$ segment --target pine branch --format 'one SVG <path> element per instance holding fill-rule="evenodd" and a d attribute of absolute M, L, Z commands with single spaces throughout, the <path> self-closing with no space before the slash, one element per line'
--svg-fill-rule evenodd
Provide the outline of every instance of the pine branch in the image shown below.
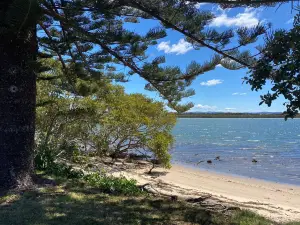
<path fill-rule="evenodd" d="M 68 81 L 70 84 L 72 88 L 74 93 L 76 93 L 76 89 L 73 84 L 72 79 L 69 77 L 67 67 L 61 54 L 60 53 L 58 48 L 54 45 L 52 45 L 53 49 L 55 49 L 55 51 L 58 56 L 60 62 L 61 62 L 63 70 L 66 76 Z M 39 25 L 44 31 L 48 37 L 51 43 L 52 40 L 52 36 L 51 35 L 45 26 L 40 22 L 39 24 L 38 22 Z"/>
<path fill-rule="evenodd" d="M 218 53 L 223 56 L 232 60 L 246 67 L 251 68 L 251 66 L 244 62 L 212 46 L 199 39 L 193 35 L 182 29 L 178 27 L 172 23 L 167 20 L 163 18 L 152 10 L 145 7 L 139 3 L 135 2 L 132 6 L 137 8 L 147 13 L 155 18 L 159 20 L 168 26 L 181 33 L 193 40 L 206 47 Z"/>
<path fill-rule="evenodd" d="M 59 52 L 59 49 L 54 45 L 52 45 L 52 47 L 55 51 L 58 57 L 60 62 L 61 62 L 63 69 L 63 70 L 67 70 L 67 68 L 62 56 Z M 46 34 L 48 38 L 50 41 L 50 42 L 52 41 L 52 37 L 51 35 L 45 26 L 40 22 L 39 24 L 38 22 L 39 25 L 43 30 Z"/>
<path fill-rule="evenodd" d="M 185 90 L 196 76 L 213 69 L 222 60 L 229 69 L 246 67 L 251 68 L 255 60 L 250 60 L 251 54 L 247 51 L 240 52 L 234 51 L 247 44 L 253 42 L 260 31 L 241 31 L 239 42 L 236 47 L 229 49 L 224 48 L 236 34 L 231 30 L 220 33 L 213 29 L 206 32 L 205 27 L 214 16 L 210 13 L 201 13 L 191 5 L 187 5 L 185 0 L 178 1 L 182 7 L 173 1 L 162 3 L 162 7 L 139 0 L 91 1 L 88 6 L 82 6 L 80 0 L 77 5 L 70 1 L 65 4 L 61 1 L 52 0 L 43 2 L 41 9 L 46 16 L 45 29 L 53 35 L 53 40 L 48 36 L 49 41 L 45 38 L 41 38 L 50 52 L 52 47 L 57 54 L 60 60 L 65 61 L 68 67 L 74 66 L 78 76 L 85 76 L 90 70 L 92 77 L 112 62 L 112 66 L 105 74 L 108 79 L 124 75 L 116 72 L 114 66 L 122 64 L 131 70 L 129 74 L 137 74 L 149 82 L 149 86 L 144 87 L 157 91 L 166 98 L 171 106 L 178 108 L 178 102 L 184 97 L 191 96 L 192 90 Z M 216 53 L 213 59 L 202 64 L 194 62 L 189 65 L 185 72 L 175 66 L 161 66 L 164 62 L 160 59 L 149 63 L 145 54 L 148 47 L 157 44 L 157 40 L 163 36 L 163 32 L 154 29 L 144 36 L 125 28 L 125 14 L 129 14 L 137 19 L 144 18 L 157 20 L 164 25 L 163 31 L 170 28 L 186 36 L 187 41 L 199 48 L 206 47 Z M 97 9 L 89 14 L 81 11 L 89 7 Z M 89 54 L 91 49 L 97 52 Z M 61 28 L 53 27 L 57 25 Z M 131 22 L 136 20 L 127 20 Z"/>
<path fill-rule="evenodd" d="M 75 62 L 75 60 L 70 47 L 70 44 L 67 37 L 66 31 L 64 26 L 61 22 L 60 20 L 59 23 L 62 30 L 63 36 L 67 43 L 70 57 L 72 58 L 73 62 Z M 54 1 L 52 0 L 50 0 L 52 5 L 53 8 L 55 5 Z M 60 14 L 58 10 L 56 9 L 54 9 L 57 14 Z M 66 21 L 67 19 L 65 15 Z M 65 12 L 64 14 L 66 15 Z"/>
<path fill-rule="evenodd" d="M 97 37 L 94 37 L 94 34 L 90 33 L 86 31 L 80 27 L 74 22 L 72 27 L 80 33 L 85 35 L 87 39 L 82 41 L 90 41 L 97 44 L 103 49 L 113 56 L 137 74 L 138 74 L 145 79 L 159 92 L 159 87 L 154 83 L 155 79 L 150 80 L 148 75 L 147 77 L 132 61 L 130 62 L 124 58 L 120 56 L 117 52 L 114 51 L 109 47 L 100 41 L 99 41 Z M 51 11 L 45 10 L 46 13 L 51 16 L 59 20 L 67 26 L 67 22 L 69 22 L 69 26 L 71 21 L 66 21 L 66 19 L 62 16 L 53 11 Z M 165 96 L 167 100 L 171 105 L 172 101 L 172 100 Z M 160 81 L 171 81 L 169 80 L 157 80 Z M 172 80 L 175 81 L 179 79 L 177 79 Z M 92 40 L 89 39 L 92 38 Z M 186 78 L 181 78 L 184 79 Z"/>

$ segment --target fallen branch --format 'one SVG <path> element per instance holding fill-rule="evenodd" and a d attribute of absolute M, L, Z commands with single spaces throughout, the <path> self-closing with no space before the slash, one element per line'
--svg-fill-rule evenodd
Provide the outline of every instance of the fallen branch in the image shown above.
<path fill-rule="evenodd" d="M 169 198 L 172 201 L 182 200 L 186 202 L 191 203 L 194 205 L 199 205 L 209 211 L 221 213 L 224 213 L 229 211 L 240 210 L 240 208 L 235 206 L 227 206 L 223 204 L 219 203 L 215 203 L 207 202 L 208 199 L 212 198 L 212 194 L 205 195 L 207 196 L 202 196 L 195 198 L 186 198 L 182 197 L 181 200 L 178 196 L 174 195 L 171 195 L 163 193 L 155 189 L 150 183 L 146 183 L 146 184 L 138 186 L 141 190 L 145 191 L 152 194 L 156 196 L 161 196 Z"/>

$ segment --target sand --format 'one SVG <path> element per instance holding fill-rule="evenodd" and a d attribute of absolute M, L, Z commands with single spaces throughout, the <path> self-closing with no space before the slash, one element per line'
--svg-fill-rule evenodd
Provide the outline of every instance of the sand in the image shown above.
<path fill-rule="evenodd" d="M 300 221 L 300 186 L 296 186 L 276 183 L 255 179 L 222 174 L 183 167 L 184 166 L 175 165 L 169 170 L 159 168 L 154 170 L 154 172 L 151 176 L 145 173 L 145 167 L 146 163 L 140 162 L 139 168 L 131 169 L 127 169 L 121 172 L 116 172 L 115 175 L 122 175 L 127 177 L 136 179 L 140 185 L 149 183 L 152 189 L 157 192 L 168 195 L 174 195 L 180 198 L 184 198 L 206 196 L 211 196 L 204 201 L 205 205 L 214 205 L 237 206 L 244 209 L 248 209 L 277 222 Z"/>

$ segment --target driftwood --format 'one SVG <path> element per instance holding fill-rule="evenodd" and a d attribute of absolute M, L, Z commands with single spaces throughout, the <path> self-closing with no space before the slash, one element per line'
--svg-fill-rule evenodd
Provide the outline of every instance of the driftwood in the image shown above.
<path fill-rule="evenodd" d="M 154 188 L 150 183 L 146 183 L 146 184 L 137 186 L 142 190 L 152 194 L 156 196 L 161 196 L 169 199 L 172 201 L 176 201 L 181 200 L 194 205 L 196 204 L 201 206 L 205 208 L 206 210 L 221 213 L 225 213 L 229 211 L 232 211 L 241 210 L 239 207 L 226 205 L 219 203 L 221 202 L 214 199 L 212 200 L 214 201 L 208 201 L 206 200 L 212 199 L 213 195 L 209 194 L 205 196 L 201 196 L 196 198 L 180 198 L 179 196 L 166 194 L 159 191 Z"/>
<path fill-rule="evenodd" d="M 206 195 L 208 196 L 203 196 L 196 198 L 190 198 L 186 199 L 187 202 L 192 203 L 197 203 L 202 202 L 212 197 L 212 195 Z"/>

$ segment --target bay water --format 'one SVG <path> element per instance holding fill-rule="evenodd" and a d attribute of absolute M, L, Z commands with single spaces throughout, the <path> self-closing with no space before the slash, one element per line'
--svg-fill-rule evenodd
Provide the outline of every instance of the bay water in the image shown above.
<path fill-rule="evenodd" d="M 267 180 L 275 182 L 286 183 L 300 185 L 300 119 L 291 119 L 287 121 L 283 119 L 255 119 L 233 118 L 211 118 L 207 119 L 197 118 L 179 118 L 176 125 L 173 130 L 173 134 L 176 140 L 171 151 L 172 157 L 172 163 L 184 165 L 190 167 L 243 176 Z M 209 159 L 213 163 L 206 163 Z"/>

